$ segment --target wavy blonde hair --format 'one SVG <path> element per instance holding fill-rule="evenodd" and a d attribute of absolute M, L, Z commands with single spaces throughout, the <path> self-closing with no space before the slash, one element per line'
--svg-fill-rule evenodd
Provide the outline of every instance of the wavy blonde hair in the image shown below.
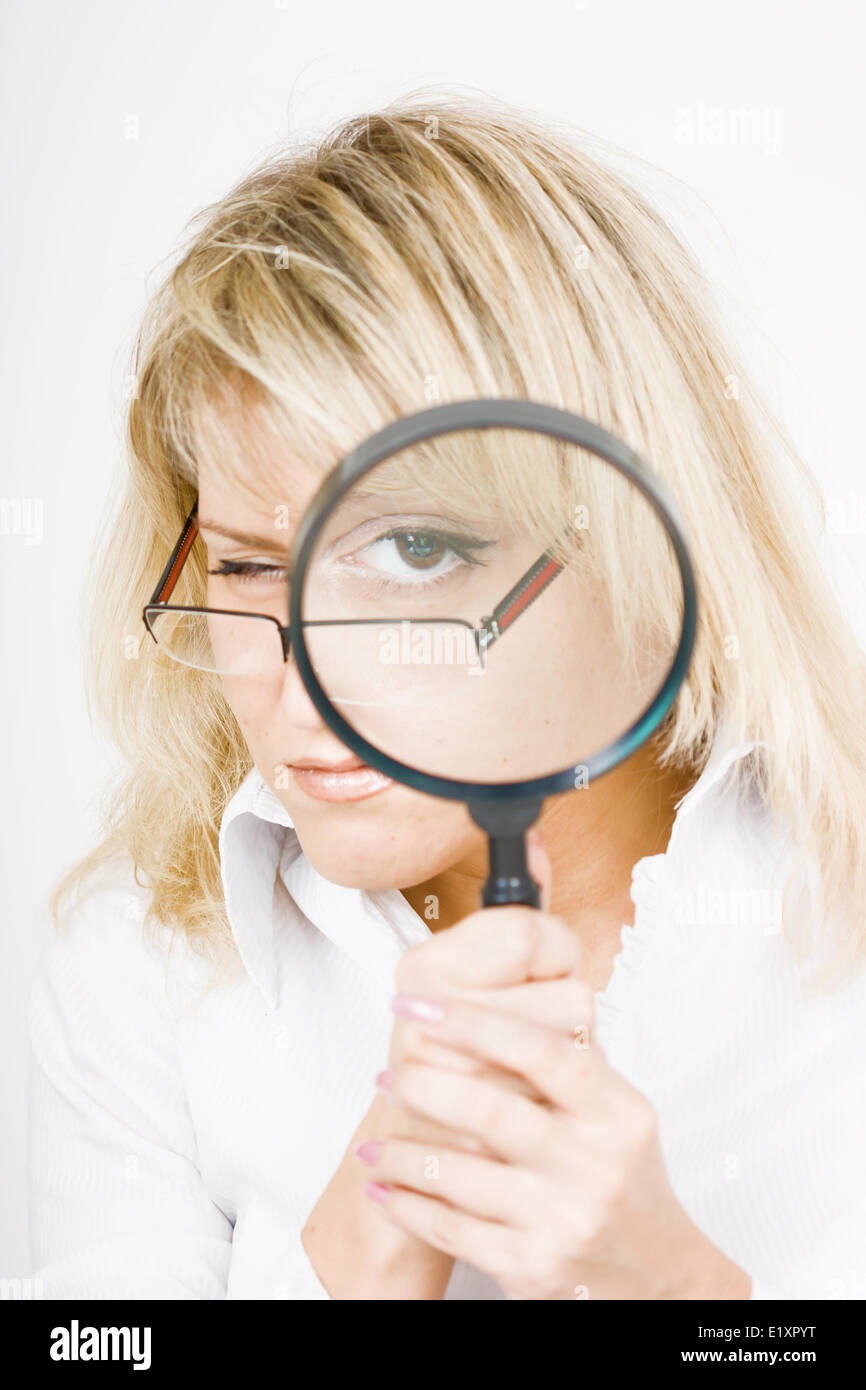
<path fill-rule="evenodd" d="M 439 401 L 498 396 L 527 397 L 585 415 L 623 438 L 664 478 L 679 504 L 695 560 L 700 604 L 699 632 L 690 676 L 654 740 L 659 762 L 702 770 L 722 717 L 738 738 L 767 742 L 736 769 L 793 829 L 804 860 L 820 866 L 820 912 L 813 897 L 809 923 L 833 921 L 836 971 L 866 955 L 862 905 L 866 900 L 866 658 L 836 601 L 814 544 L 824 524 L 823 501 L 814 480 L 722 333 L 717 310 L 696 260 L 636 186 L 608 165 L 586 133 L 488 97 L 421 91 L 342 123 L 321 139 L 276 151 L 190 224 L 188 240 L 149 303 L 135 344 L 127 418 L 128 475 L 102 531 L 99 557 L 90 577 L 89 694 L 127 765 L 103 811 L 103 840 L 60 879 L 50 902 L 55 921 L 67 892 L 114 855 L 130 856 L 150 891 L 147 923 L 173 926 L 203 955 L 232 943 L 222 893 L 218 839 L 222 812 L 253 763 L 218 677 L 167 662 L 142 629 L 141 614 L 197 491 L 197 459 L 204 440 L 221 482 L 259 505 L 268 499 L 268 432 L 322 474 L 364 438 L 398 417 Z M 202 553 L 193 549 L 173 602 L 204 604 L 206 579 Z"/>

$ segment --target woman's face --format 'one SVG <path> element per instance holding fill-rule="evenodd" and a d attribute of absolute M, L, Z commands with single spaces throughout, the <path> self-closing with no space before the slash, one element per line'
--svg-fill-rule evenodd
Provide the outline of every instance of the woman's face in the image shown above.
<path fill-rule="evenodd" d="M 496 515 L 444 521 L 443 506 L 416 490 L 372 499 L 352 496 L 329 519 L 308 572 L 303 617 L 322 622 L 307 627 L 307 647 L 320 679 L 345 719 L 376 747 L 403 762 L 443 776 L 485 782 L 528 779 L 573 765 L 623 731 L 646 704 L 646 693 L 621 679 L 603 603 L 585 578 L 563 569 L 491 646 L 482 666 L 468 624 L 477 627 L 540 558 L 539 542 L 508 528 Z M 342 884 L 372 889 L 405 888 L 424 882 L 473 853 L 485 839 L 461 802 L 424 795 L 365 767 L 322 721 L 291 660 L 255 676 L 222 673 L 222 684 L 258 769 L 288 811 L 307 857 L 324 877 Z M 260 513 L 230 494 L 202 469 L 199 479 L 199 526 L 208 551 L 207 607 L 263 613 L 287 622 L 286 558 L 295 529 L 320 480 L 292 471 L 289 528 L 277 528 L 278 508 Z M 255 546 L 220 535 L 210 522 L 262 538 Z M 251 573 L 212 573 L 245 563 Z"/>
<path fill-rule="evenodd" d="M 328 767 L 360 761 L 327 727 L 307 694 L 294 661 L 289 661 L 271 678 L 221 676 L 223 687 L 255 764 L 290 816 L 306 855 L 321 875 L 338 884 L 375 890 L 420 884 L 476 850 L 485 838 L 461 803 L 422 794 L 369 771 L 327 772 Z M 200 531 L 207 548 L 209 573 L 228 561 L 262 565 L 261 577 L 208 574 L 206 606 L 266 613 L 287 622 L 285 555 L 299 518 L 319 479 L 293 480 L 292 499 L 300 499 L 288 530 L 275 528 L 274 513 L 258 512 L 228 493 L 202 469 L 199 476 L 199 518 L 269 540 L 284 553 L 234 541 L 201 524 Z M 318 764 L 321 770 L 303 771 L 303 764 Z"/>

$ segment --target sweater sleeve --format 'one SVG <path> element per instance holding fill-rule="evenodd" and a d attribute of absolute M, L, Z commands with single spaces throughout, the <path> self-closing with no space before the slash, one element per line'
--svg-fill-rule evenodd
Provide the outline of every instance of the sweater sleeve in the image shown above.
<path fill-rule="evenodd" d="M 34 1273 L 42 1282 L 42 1296 L 51 1299 L 217 1299 L 225 1297 L 232 1250 L 233 1224 L 206 1192 L 196 1161 L 196 1141 L 175 1048 L 174 1027 L 165 981 L 165 957 L 144 936 L 139 905 L 128 893 L 105 887 L 88 893 L 49 934 L 29 1004 L 30 1063 L 29 1116 L 29 1222 Z"/>

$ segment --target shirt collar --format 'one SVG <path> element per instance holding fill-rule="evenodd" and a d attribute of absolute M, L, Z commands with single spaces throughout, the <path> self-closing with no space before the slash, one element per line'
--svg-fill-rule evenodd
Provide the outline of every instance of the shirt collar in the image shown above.
<path fill-rule="evenodd" d="M 334 884 L 318 873 L 303 852 L 289 814 L 257 768 L 253 766 L 224 809 L 219 836 L 219 850 L 226 911 L 243 965 L 269 1007 L 276 1008 L 279 1002 L 278 922 L 275 912 L 275 893 L 279 891 L 278 879 L 287 891 L 282 900 L 287 912 L 312 923 L 339 948 L 384 981 L 391 981 L 397 961 L 406 949 L 431 934 L 429 928 L 397 889 L 375 893 Z M 735 737 L 728 723 L 721 723 L 702 774 L 678 804 L 667 854 L 674 852 L 683 820 L 695 814 L 735 764 L 759 745 Z M 635 867 L 636 874 L 647 861 L 642 859 Z"/>
<path fill-rule="evenodd" d="M 270 1007 L 276 1007 L 278 1000 L 278 968 L 274 916 L 274 895 L 276 884 L 276 869 L 287 833 L 295 836 L 288 813 L 255 765 L 246 776 L 224 809 L 219 835 L 219 854 L 226 911 L 241 959 L 248 973 Z"/>
<path fill-rule="evenodd" d="M 318 873 L 303 852 L 289 813 L 256 767 L 251 768 L 224 810 L 219 835 L 219 851 L 226 912 L 243 965 L 269 1007 L 276 1008 L 279 1002 L 279 931 L 283 914 L 297 921 L 308 920 L 340 949 L 385 982 L 392 981 L 396 963 L 405 950 L 431 933 L 398 890 L 371 892 L 335 884 Z M 288 891 L 280 897 L 280 914 L 275 912 L 275 896 L 281 885 Z"/>

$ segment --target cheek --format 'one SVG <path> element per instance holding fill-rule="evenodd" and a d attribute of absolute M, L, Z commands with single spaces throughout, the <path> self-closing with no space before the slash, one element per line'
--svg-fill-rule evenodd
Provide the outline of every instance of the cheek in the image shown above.
<path fill-rule="evenodd" d="M 245 735 L 261 738 L 267 734 L 269 724 L 273 722 L 274 714 L 280 700 L 280 686 L 278 682 L 272 683 L 261 679 L 251 680 L 223 675 L 220 679 L 224 695 Z"/>

